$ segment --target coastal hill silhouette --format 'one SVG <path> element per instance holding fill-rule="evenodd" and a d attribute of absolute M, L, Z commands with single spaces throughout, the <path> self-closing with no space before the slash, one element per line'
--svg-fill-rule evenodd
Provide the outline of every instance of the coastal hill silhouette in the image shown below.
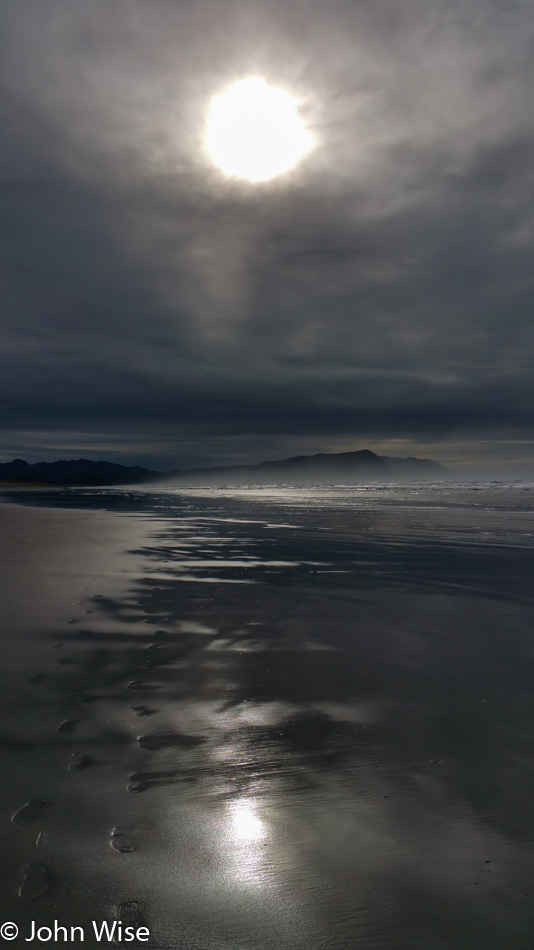
<path fill-rule="evenodd" d="M 369 450 L 351 452 L 292 457 L 281 460 L 268 461 L 253 465 L 222 466 L 160 472 L 137 466 L 131 467 L 105 461 L 91 461 L 85 459 L 30 463 L 20 459 L 0 464 L 0 482 L 37 483 L 49 485 L 79 485 L 94 486 L 160 483 L 166 486 L 222 485 L 272 485 L 281 484 L 310 485 L 339 483 L 348 484 L 371 481 L 394 481 L 443 479 L 448 471 L 437 462 L 427 459 L 380 456 Z"/>

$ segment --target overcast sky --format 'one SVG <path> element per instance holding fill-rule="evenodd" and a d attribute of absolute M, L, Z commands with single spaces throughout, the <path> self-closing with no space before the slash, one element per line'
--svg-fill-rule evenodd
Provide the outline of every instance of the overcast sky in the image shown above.
<path fill-rule="evenodd" d="M 531 0 L 264 0 L 3 0 L 0 10 L 0 257 L 1 281 L 0 409 L 2 462 L 18 456 L 33 460 L 83 456 L 165 468 L 266 459 L 319 451 L 343 451 L 367 447 L 386 454 L 426 454 L 442 461 L 518 463 L 534 459 L 534 207 L 534 10 Z M 290 173 L 258 185 L 222 176 L 203 147 L 209 101 L 235 80 L 257 75 L 298 98 L 301 117 L 315 138 L 316 148 Z"/>

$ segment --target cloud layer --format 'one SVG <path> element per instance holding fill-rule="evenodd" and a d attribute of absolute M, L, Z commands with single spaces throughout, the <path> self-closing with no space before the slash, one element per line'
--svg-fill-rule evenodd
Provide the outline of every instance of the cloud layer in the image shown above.
<path fill-rule="evenodd" d="M 2 344 L 0 358 L 0 418 L 4 432 L 4 456 L 51 457 L 70 452 L 169 466 L 239 460 L 255 461 L 282 451 L 432 445 L 441 458 L 491 455 L 496 443 L 519 446 L 521 459 L 534 455 L 532 276 L 534 145 L 532 122 L 534 20 L 527 2 L 388 0 L 376 3 L 322 2 L 102 2 L 5 0 L 0 13 L 2 146 L 0 161 Z M 202 143 L 209 98 L 235 79 L 257 74 L 295 94 L 319 146 L 293 173 L 261 186 L 224 179 L 211 165 Z"/>

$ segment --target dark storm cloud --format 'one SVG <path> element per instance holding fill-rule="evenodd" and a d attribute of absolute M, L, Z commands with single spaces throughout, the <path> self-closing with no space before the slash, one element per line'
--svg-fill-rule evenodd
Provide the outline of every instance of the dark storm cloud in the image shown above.
<path fill-rule="evenodd" d="M 0 13 L 2 150 L 0 165 L 2 340 L 0 359 L 0 409 L 6 454 L 53 456 L 70 444 L 77 455 L 114 450 L 126 459 L 183 464 L 220 455 L 263 457 L 290 448 L 351 448 L 373 440 L 462 441 L 532 437 L 532 274 L 534 146 L 531 109 L 534 18 L 529 3 L 436 2 L 320 3 L 130 2 L 5 0 Z M 204 115 L 209 98 L 234 79 L 255 73 L 294 92 L 319 145 L 294 173 L 258 187 L 224 179 L 211 166 L 202 149 Z"/>

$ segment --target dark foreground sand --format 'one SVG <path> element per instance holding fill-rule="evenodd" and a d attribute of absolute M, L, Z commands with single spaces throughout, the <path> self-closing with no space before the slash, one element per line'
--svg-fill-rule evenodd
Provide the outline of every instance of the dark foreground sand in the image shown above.
<path fill-rule="evenodd" d="M 83 788 L 69 764 L 78 744 L 104 748 L 106 723 L 86 714 L 80 687 L 87 677 L 93 686 L 98 680 L 85 665 L 86 655 L 78 630 L 94 610 L 93 602 L 105 594 L 124 597 L 139 571 L 139 559 L 125 554 L 147 535 L 142 520 L 99 511 L 58 510 L 3 503 L 0 507 L 0 756 L 1 760 L 0 807 L 4 819 L 0 822 L 1 874 L 0 901 L 3 917 L 18 923 L 23 933 L 25 921 L 36 920 L 45 924 L 73 901 L 76 909 L 66 917 L 87 917 L 87 907 L 82 910 L 84 899 L 99 904 L 96 894 L 103 892 L 98 853 L 84 841 L 100 796 L 107 792 L 93 771 L 97 799 L 81 803 L 92 783 Z M 18 895 L 26 869 L 36 863 L 46 863 L 49 888 L 45 897 L 31 899 L 38 886 L 27 888 L 28 901 Z M 79 720 L 75 727 L 77 737 L 58 728 L 70 716 Z M 16 822 L 10 819 L 28 802 L 39 802 Z M 88 808 L 87 827 L 82 820 L 80 808 Z M 91 725 L 85 735 L 81 721 L 90 719 Z M 40 848 L 34 845 L 40 834 Z"/>
<path fill-rule="evenodd" d="M 493 509 L 372 505 L 363 511 L 313 500 L 301 508 L 263 498 L 190 496 L 175 506 L 130 492 L 126 513 L 123 495 L 103 492 L 90 502 L 106 511 L 0 505 L 2 625 L 0 842 L 3 857 L 0 897 L 3 919 L 16 922 L 28 937 L 31 923 L 84 927 L 86 947 L 97 946 L 90 921 L 117 918 L 149 927 L 149 946 L 205 950 L 353 950 L 530 949 L 534 917 L 534 725 L 532 623 L 532 512 L 501 500 Z"/>

